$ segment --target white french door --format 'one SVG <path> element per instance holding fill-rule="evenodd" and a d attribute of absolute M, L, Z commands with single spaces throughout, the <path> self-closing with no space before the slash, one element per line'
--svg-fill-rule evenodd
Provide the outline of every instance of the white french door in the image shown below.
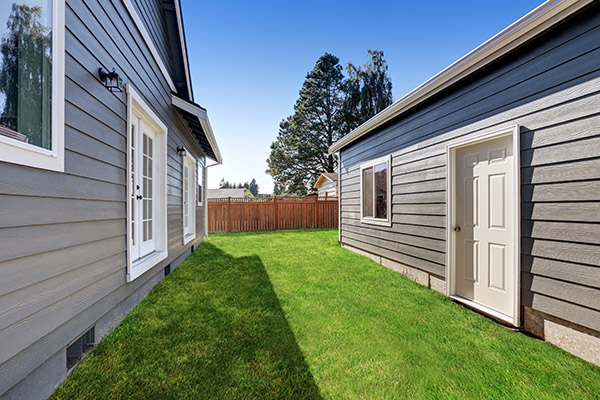
<path fill-rule="evenodd" d="M 196 179 L 195 175 L 196 169 L 196 163 L 194 159 L 186 155 L 183 159 L 183 185 L 182 183 L 183 191 L 182 195 L 183 201 L 183 232 L 184 244 L 195 237 L 195 211 L 196 207 L 195 194 L 196 193 L 195 186 Z"/>
<path fill-rule="evenodd" d="M 138 118 L 134 116 L 131 127 L 132 131 L 131 150 L 131 221 L 132 261 L 137 260 L 155 251 L 155 230 L 156 226 L 155 219 L 156 214 L 155 189 L 155 133 Z"/>

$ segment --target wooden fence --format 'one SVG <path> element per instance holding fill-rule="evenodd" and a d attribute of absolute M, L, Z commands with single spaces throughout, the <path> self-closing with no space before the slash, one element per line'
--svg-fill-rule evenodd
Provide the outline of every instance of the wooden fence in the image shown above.
<path fill-rule="evenodd" d="M 248 198 L 228 198 L 208 199 L 208 223 L 209 233 L 228 232 L 259 231 L 310 228 L 338 227 L 338 199 L 334 197 L 325 197 L 309 196 L 307 197 Z"/>

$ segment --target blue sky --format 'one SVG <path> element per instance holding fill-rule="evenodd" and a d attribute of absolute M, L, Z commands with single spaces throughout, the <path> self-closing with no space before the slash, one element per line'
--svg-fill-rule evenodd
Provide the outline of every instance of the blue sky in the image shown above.
<path fill-rule="evenodd" d="M 326 52 L 336 55 L 343 66 L 348 60 L 358 65 L 366 62 L 366 49 L 384 50 L 393 86 L 394 101 L 399 98 L 539 5 L 541 0 L 465 1 L 300 1 L 213 1 L 181 0 L 182 4 L 195 101 L 207 109 L 225 165 L 209 168 L 209 188 L 217 187 L 222 177 L 229 181 L 242 182 L 256 178 L 262 193 L 271 193 L 272 179 L 265 172 L 271 143 L 276 139 L 279 121 L 290 115 L 307 72 L 312 69 L 317 59 Z"/>

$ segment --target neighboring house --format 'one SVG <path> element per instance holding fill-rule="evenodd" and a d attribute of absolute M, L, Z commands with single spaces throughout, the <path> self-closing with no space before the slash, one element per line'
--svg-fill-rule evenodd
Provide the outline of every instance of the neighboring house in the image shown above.
<path fill-rule="evenodd" d="M 338 174 L 325 172 L 320 175 L 314 187 L 314 188 L 318 189 L 318 196 L 324 196 L 333 197 L 337 196 L 338 190 Z"/>
<path fill-rule="evenodd" d="M 67 367 L 76 363 L 84 350 L 107 335 L 148 292 L 187 257 L 201 243 L 205 230 L 206 159 L 222 161 L 205 110 L 194 103 L 179 0 L 47 0 L 34 2 L 41 7 L 33 10 L 22 2 L 5 1 L 0 6 L 0 37 L 5 40 L 15 34 L 7 29 L 8 15 L 19 12 L 21 21 L 33 21 L 31 26 L 19 26 L 20 44 L 9 57 L 0 58 L 0 67 L 15 84 L 3 92 L 0 120 L 0 288 L 0 394 L 4 398 L 45 398 L 67 376 Z M 122 82 L 123 92 L 105 87 L 113 76 L 100 76 L 99 68 L 109 72 L 114 68 Z"/>
<path fill-rule="evenodd" d="M 546 339 L 590 361 L 600 364 L 600 52 L 600 2 L 564 0 L 548 1 L 341 139 L 329 149 L 341 155 L 341 243 L 346 246 L 492 317 Z"/>
<path fill-rule="evenodd" d="M 233 197 L 237 198 L 250 197 L 245 193 L 245 189 L 208 189 L 208 193 L 207 197 L 210 199 L 223 198 Z"/>

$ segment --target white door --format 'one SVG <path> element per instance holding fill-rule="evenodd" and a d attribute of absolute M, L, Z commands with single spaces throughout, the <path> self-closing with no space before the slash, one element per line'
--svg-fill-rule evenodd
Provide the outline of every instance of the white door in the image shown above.
<path fill-rule="evenodd" d="M 155 207 L 155 162 L 154 158 L 155 134 L 143 124 L 141 118 L 135 118 L 132 124 L 131 153 L 131 178 L 132 184 L 131 221 L 132 261 L 137 260 L 155 251 Z"/>
<path fill-rule="evenodd" d="M 455 197 L 454 201 L 455 219 L 454 234 L 455 268 L 454 279 L 456 295 L 477 304 L 502 314 L 510 320 L 514 319 L 515 309 L 515 283 L 517 267 L 515 260 L 515 225 L 515 179 L 512 136 L 506 136 L 473 144 L 457 149 L 455 155 Z"/>

